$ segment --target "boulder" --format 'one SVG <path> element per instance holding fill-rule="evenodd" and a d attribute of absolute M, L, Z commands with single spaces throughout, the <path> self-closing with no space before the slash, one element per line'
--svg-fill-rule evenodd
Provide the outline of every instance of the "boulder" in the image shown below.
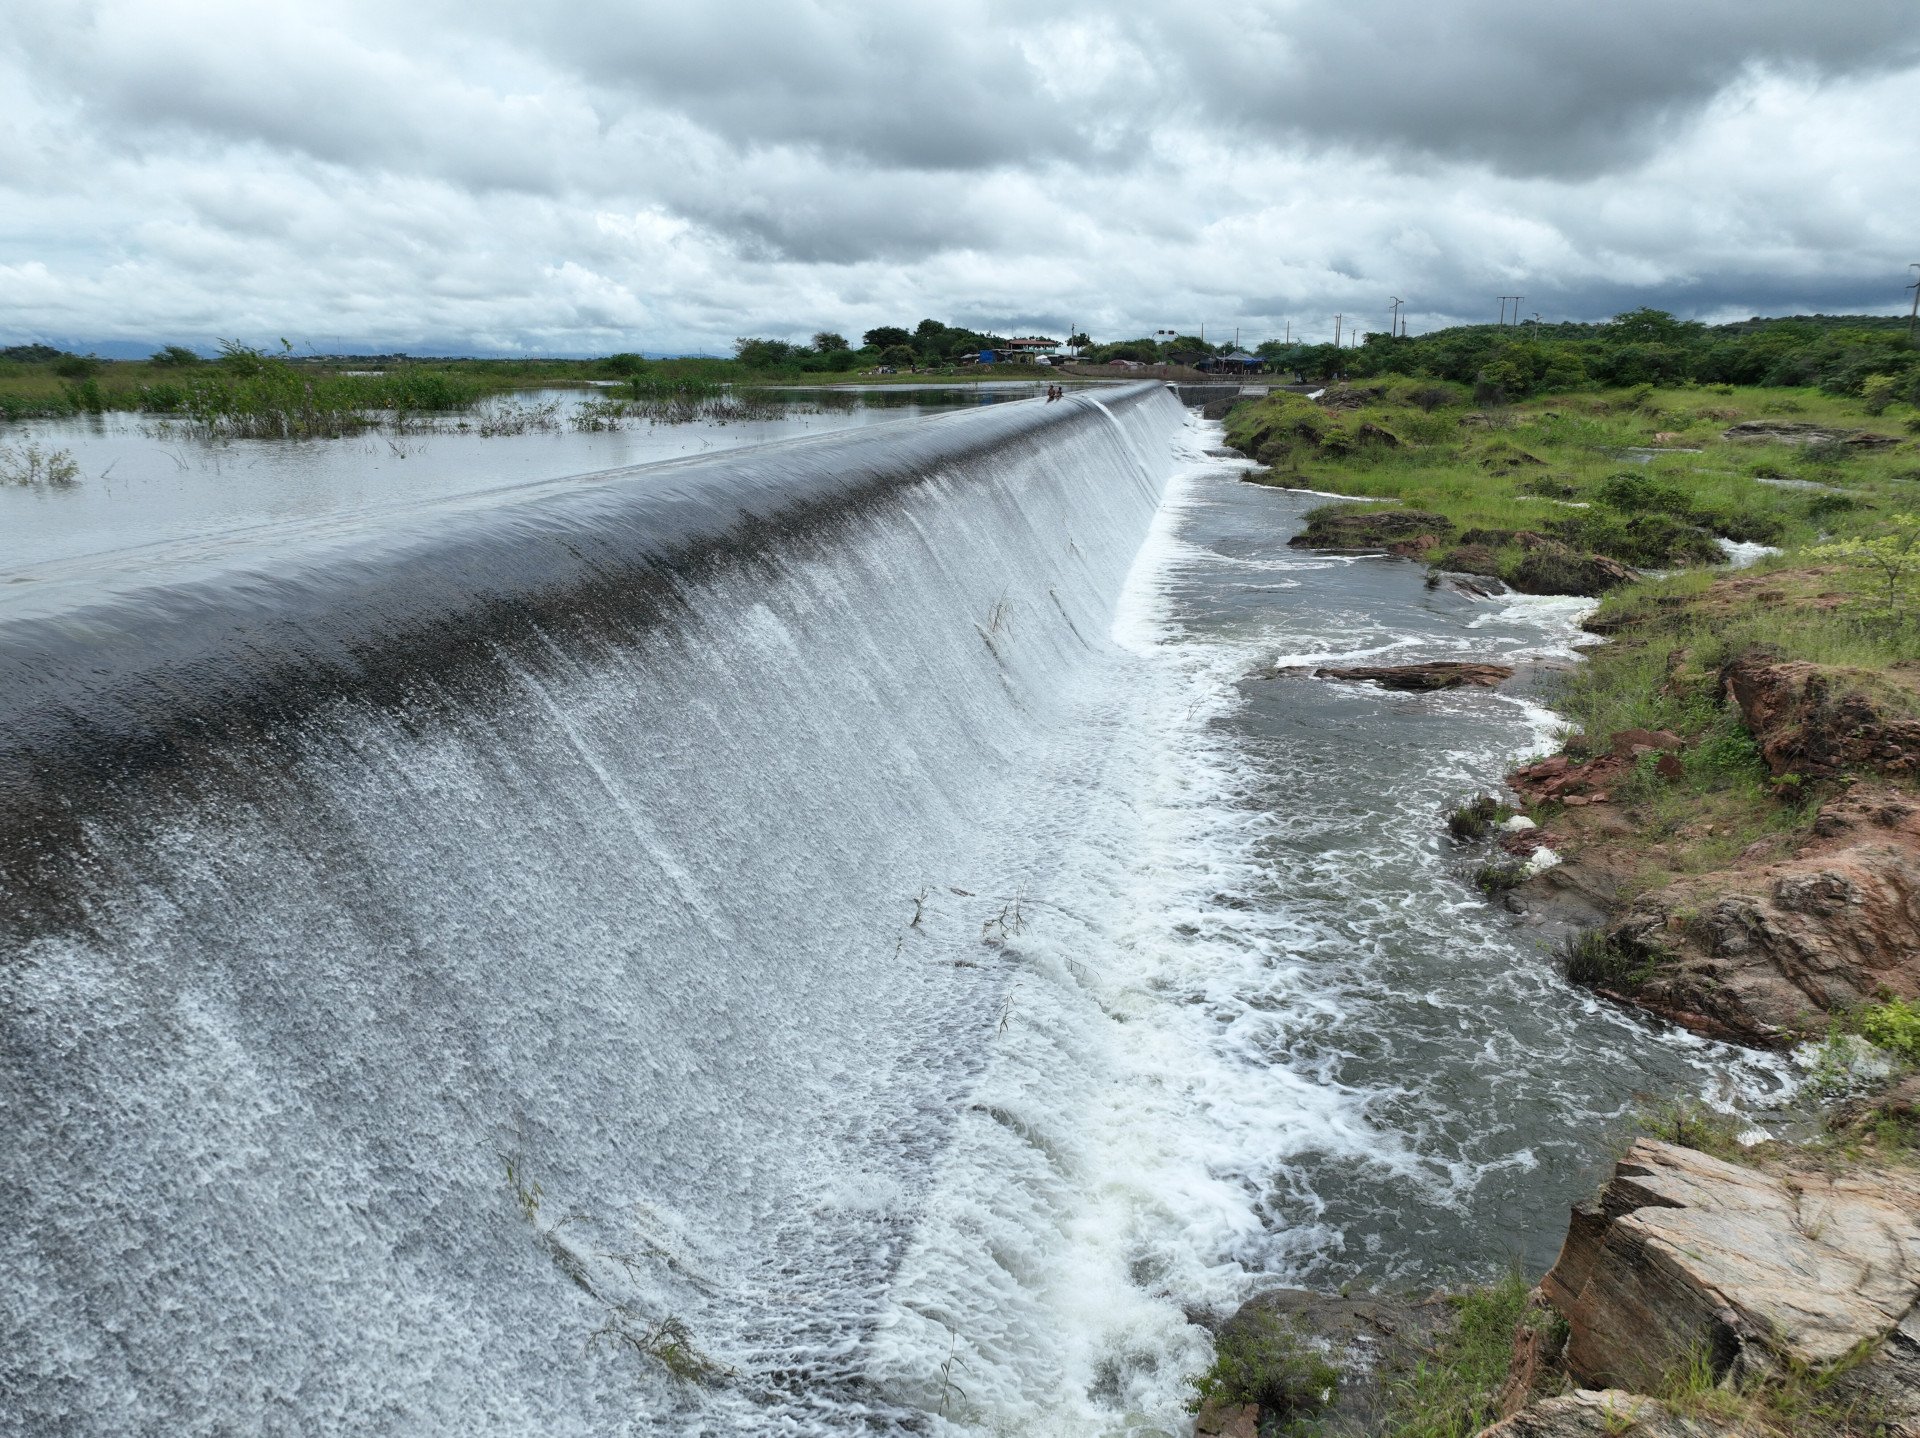
<path fill-rule="evenodd" d="M 1576 1207 L 1562 1251 L 1541 1288 L 1569 1325 L 1562 1362 L 1583 1385 L 1651 1390 L 1675 1372 L 1704 1359 L 1716 1380 L 1744 1381 L 1785 1374 L 1816 1375 L 1834 1392 L 1895 1393 L 1897 1420 L 1920 1421 L 1920 1386 L 1899 1399 L 1897 1391 L 1920 1357 L 1920 1172 L 1859 1167 L 1837 1172 L 1762 1169 L 1734 1164 L 1665 1142 L 1642 1138 L 1630 1148 L 1597 1201 Z"/>
<path fill-rule="evenodd" d="M 1305 529 L 1288 540 L 1291 546 L 1327 550 L 1371 550 L 1415 541 L 1425 536 L 1441 541 L 1452 535 L 1453 525 L 1441 515 L 1386 507 L 1369 507 L 1358 509 L 1334 509 L 1312 513 Z"/>
<path fill-rule="evenodd" d="M 1431 691 L 1464 687 L 1495 687 L 1515 674 L 1511 666 L 1484 663 L 1437 661 L 1396 666 L 1320 667 L 1313 671 L 1314 677 L 1339 680 L 1374 682 L 1387 689 L 1405 691 Z"/>
<path fill-rule="evenodd" d="M 1542 595 L 1598 595 L 1633 582 L 1640 578 L 1636 570 L 1607 556 L 1596 554 L 1582 554 L 1563 544 L 1533 535 L 1538 543 L 1526 545 L 1527 551 L 1512 571 L 1505 576 L 1513 588 L 1523 593 Z"/>

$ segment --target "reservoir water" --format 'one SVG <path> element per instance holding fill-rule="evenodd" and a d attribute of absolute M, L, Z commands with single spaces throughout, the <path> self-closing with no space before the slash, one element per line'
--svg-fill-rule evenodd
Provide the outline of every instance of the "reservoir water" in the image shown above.
<path fill-rule="evenodd" d="M 20 1433 L 1185 1434 L 1184 1377 L 1208 1361 L 1203 1325 L 1261 1283 L 1423 1285 L 1550 1259 L 1568 1201 L 1593 1187 L 1609 1123 L 1648 1098 L 1766 1089 L 1766 1064 L 1618 1014 L 1563 984 L 1549 955 L 1472 893 L 1438 818 L 1547 739 L 1548 714 L 1520 691 L 1405 696 L 1274 673 L 1340 655 L 1568 662 L 1578 613 L 1567 600 L 1476 600 L 1423 586 L 1417 566 L 1288 549 L 1311 498 L 1243 485 L 1210 424 L 1146 385 L 857 425 L 707 454 L 572 477 L 517 448 L 431 491 L 253 512 L 211 543 L 188 506 L 153 540 L 23 541 L 0 588 L 0 935 L 0 1186 L 9 1220 L 0 1239 L 0 1424 Z"/>

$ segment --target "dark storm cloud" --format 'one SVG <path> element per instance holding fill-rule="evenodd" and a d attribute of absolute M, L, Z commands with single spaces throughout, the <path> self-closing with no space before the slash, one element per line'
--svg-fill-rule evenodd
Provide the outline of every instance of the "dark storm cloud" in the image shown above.
<path fill-rule="evenodd" d="M 1098 149 L 1065 106 L 1045 94 L 1042 76 L 1019 45 L 1023 25 L 996 24 L 987 8 L 977 3 L 908 7 L 827 5 L 810 0 L 757 0 L 753 3 L 640 7 L 604 0 L 540 9 L 518 23 L 543 54 L 560 58 L 615 97 L 637 104 L 666 105 L 737 146 L 804 145 L 891 169 L 967 170 L 1026 163 L 1047 155 L 1089 160 Z"/>
<path fill-rule="evenodd" d="M 1638 160 L 1750 69 L 1768 66 L 1825 78 L 1902 69 L 1920 60 L 1920 29 L 1910 0 L 1863 0 L 1815 6 L 1796 0 L 1689 0 L 1680 3 L 1555 4 L 1534 0 L 1380 0 L 1366 5 L 1296 4 L 1148 12 L 1132 19 L 1143 49 L 1173 58 L 1201 113 L 1218 125 L 1367 150 L 1380 147 L 1480 163 L 1523 176 L 1583 176 Z"/>
<path fill-rule="evenodd" d="M 55 0 L 20 9 L 0 31 L 0 319 L 12 337 L 312 335 L 495 349 L 726 348 L 735 334 L 845 332 L 927 315 L 1013 329 L 1081 325 L 1104 337 L 1200 323 L 1319 336 L 1337 313 L 1382 325 L 1388 296 L 1406 296 L 1416 318 L 1479 317 L 1500 293 L 1524 293 L 1549 317 L 1593 317 L 1642 303 L 1741 315 L 1769 307 L 1892 308 L 1920 217 L 1906 174 L 1920 78 L 1909 0 L 1842 0 L 1815 11 L 1770 0 L 1621 0 L 1602 6 L 1497 0 L 1196 6 L 983 0 L 888 6 L 865 0 L 582 0 L 563 8 L 506 0 Z"/>

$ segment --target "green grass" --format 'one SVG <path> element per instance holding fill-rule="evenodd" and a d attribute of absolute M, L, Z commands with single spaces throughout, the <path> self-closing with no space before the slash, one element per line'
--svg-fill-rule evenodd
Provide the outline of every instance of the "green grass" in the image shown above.
<path fill-rule="evenodd" d="M 1282 392 L 1237 406 L 1227 420 L 1228 441 L 1268 466 L 1262 481 L 1403 504 L 1446 516 L 1463 542 L 1475 530 L 1491 532 L 1436 558 L 1487 573 L 1486 550 L 1496 573 L 1512 578 L 1522 552 L 1507 535 L 1526 530 L 1645 569 L 1716 564 L 1721 555 L 1711 536 L 1793 547 L 1875 531 L 1877 513 L 1920 503 L 1920 471 L 1911 442 L 1871 453 L 1723 439 L 1723 431 L 1740 419 L 1787 418 L 1899 436 L 1898 412 L 1869 417 L 1860 401 L 1806 389 L 1640 390 L 1558 395 L 1486 410 L 1455 402 L 1428 408 L 1423 381 L 1384 380 L 1354 386 L 1360 407 L 1330 410 Z M 1846 491 L 1835 494 L 1761 483 L 1762 477 L 1809 481 Z M 1398 438 L 1398 445 L 1366 441 L 1367 426 Z M 1636 463 L 1628 452 L 1648 448 L 1700 451 L 1655 453 Z"/>
<path fill-rule="evenodd" d="M 1448 1300 L 1457 1315 L 1454 1325 L 1436 1338 L 1430 1355 L 1388 1386 L 1388 1410 L 1381 1430 L 1385 1438 L 1467 1438 L 1498 1417 L 1493 1405 L 1507 1377 L 1516 1333 L 1523 1322 L 1545 1326 L 1555 1322 L 1549 1315 L 1529 1307 L 1529 1284 L 1516 1273 L 1495 1284 L 1456 1295 Z"/>
<path fill-rule="evenodd" d="M 1737 1118 L 1690 1099 L 1678 1099 L 1642 1113 L 1639 1118 L 1639 1126 L 1649 1136 L 1733 1163 L 1752 1163 L 1755 1154 L 1737 1140 L 1747 1126 Z"/>

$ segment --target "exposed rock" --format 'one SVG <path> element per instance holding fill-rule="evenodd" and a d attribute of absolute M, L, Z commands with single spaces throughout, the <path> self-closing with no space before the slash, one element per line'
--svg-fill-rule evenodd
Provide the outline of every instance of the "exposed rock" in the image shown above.
<path fill-rule="evenodd" d="M 1202 1408 L 1195 1421 L 1195 1434 L 1207 1438 L 1214 1434 L 1219 1438 L 1259 1438 L 1259 1407 L 1254 1404 L 1225 1405 L 1209 1403 Z"/>
<path fill-rule="evenodd" d="M 1396 666 L 1323 667 L 1313 670 L 1314 677 L 1340 680 L 1376 682 L 1385 689 L 1407 691 L 1431 691 L 1463 687 L 1495 687 L 1513 676 L 1515 670 L 1511 666 L 1483 663 L 1437 661 Z"/>
<path fill-rule="evenodd" d="M 1754 420 L 1736 424 L 1725 431 L 1723 437 L 1730 440 L 1753 440 L 1805 445 L 1832 442 L 1860 448 L 1882 448 L 1899 443 L 1897 437 L 1851 429 L 1842 429 L 1805 422 L 1768 420 Z"/>
<path fill-rule="evenodd" d="M 1215 421 L 1224 420 L 1232 409 L 1241 402 L 1242 397 L 1236 395 L 1208 400 L 1200 407 L 1203 419 Z"/>
<path fill-rule="evenodd" d="M 1738 709 L 1775 775 L 1796 774 L 1809 778 L 1832 778 L 1852 769 L 1906 775 L 1920 770 L 1920 720 L 1888 714 L 1886 703 L 1869 696 L 1868 687 L 1903 690 L 1900 696 L 1920 708 L 1920 690 L 1915 687 L 1913 670 L 1898 668 L 1869 672 L 1800 662 L 1778 662 L 1750 654 L 1728 662 L 1719 673 L 1725 695 Z"/>
<path fill-rule="evenodd" d="M 1920 1384 L 1908 1384 L 1920 1355 L 1920 1172 L 1859 1168 L 1842 1173 L 1746 1168 L 1666 1143 L 1642 1138 L 1624 1156 L 1597 1202 L 1575 1208 L 1563 1250 L 1541 1287 L 1570 1325 L 1563 1363 L 1580 1383 L 1646 1389 L 1703 1356 L 1715 1377 L 1744 1380 L 1789 1372 L 1828 1375 L 1829 1391 L 1876 1395 L 1895 1426 L 1920 1422 Z"/>
<path fill-rule="evenodd" d="M 1697 1417 L 1683 1417 L 1653 1398 L 1619 1389 L 1582 1390 L 1537 1402 L 1483 1430 L 1477 1438 L 1623 1438 L 1699 1438 L 1748 1433 L 1748 1428 Z"/>
<path fill-rule="evenodd" d="M 1658 960 L 1634 1000 L 1658 1011 L 1676 1010 L 1707 1015 L 1746 1041 L 1763 1044 L 1819 1029 L 1827 1013 L 1874 1000 L 1885 991 L 1910 1000 L 1920 996 L 1920 810 L 1900 800 L 1848 794 L 1822 808 L 1814 841 L 1796 857 L 1757 868 L 1691 876 L 1640 897 L 1609 931 L 1618 945 Z M 1858 814 L 1860 804 L 1867 803 L 1877 818 Z"/>
<path fill-rule="evenodd" d="M 1426 587 L 1430 589 L 1445 589 L 1471 598 L 1482 599 L 1497 597 L 1508 592 L 1506 584 L 1495 575 L 1435 570 L 1428 575 Z M 1488 566 L 1492 568 L 1492 557 L 1490 553 L 1487 558 Z"/>
<path fill-rule="evenodd" d="M 1452 534 L 1452 524 L 1442 516 L 1425 512 L 1383 507 L 1370 507 L 1363 509 L 1338 509 L 1310 516 L 1307 528 L 1289 540 L 1290 546 L 1331 550 L 1372 550 L 1391 545 L 1408 543 L 1426 536 L 1440 542 Z"/>
<path fill-rule="evenodd" d="M 1676 752 L 1684 747 L 1683 739 L 1667 730 L 1654 731 L 1641 728 L 1632 728 L 1612 734 L 1609 743 L 1609 751 L 1617 756 L 1635 757 L 1644 752 Z"/>
<path fill-rule="evenodd" d="M 1387 430 L 1371 422 L 1362 422 L 1354 432 L 1352 442 L 1357 445 L 1373 445 L 1386 448 L 1399 448 L 1401 444 L 1397 437 Z"/>

